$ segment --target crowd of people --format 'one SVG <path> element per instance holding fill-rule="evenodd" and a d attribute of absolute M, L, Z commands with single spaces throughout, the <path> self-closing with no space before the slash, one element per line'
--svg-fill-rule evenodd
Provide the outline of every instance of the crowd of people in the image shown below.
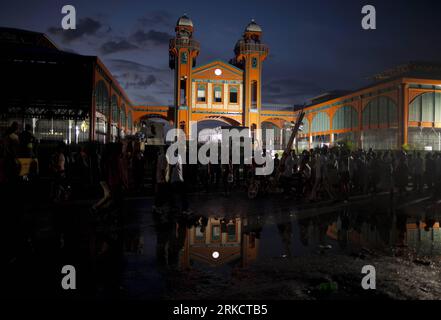
<path fill-rule="evenodd" d="M 133 140 L 126 139 L 117 143 L 110 143 L 103 145 L 92 143 L 77 145 L 67 145 L 62 141 L 37 141 L 32 132 L 32 128 L 29 124 L 20 132 L 18 122 L 13 122 L 5 132 L 0 142 L 0 185 L 6 189 L 11 190 L 26 183 L 30 184 L 49 185 L 48 197 L 55 201 L 67 200 L 73 191 L 80 197 L 88 195 L 95 195 L 95 191 L 100 192 L 108 190 L 114 195 L 121 193 L 120 190 L 128 190 L 130 182 L 130 188 L 137 189 L 144 183 L 145 165 L 144 152 L 140 150 L 139 145 Z"/>
<path fill-rule="evenodd" d="M 392 198 L 397 192 L 400 197 L 411 191 L 422 192 L 426 187 L 437 192 L 441 186 L 441 153 L 427 152 L 424 156 L 421 152 L 387 151 L 360 150 L 351 151 L 344 147 L 323 148 L 305 151 L 298 155 L 293 150 L 285 158 L 284 162 L 281 166 L 281 183 L 287 196 L 293 189 L 298 197 L 304 197 L 312 201 L 324 198 L 348 200 L 351 195 L 358 194 L 370 194 L 374 195 L 381 191 L 389 192 Z"/>
<path fill-rule="evenodd" d="M 426 189 L 432 190 L 434 194 L 441 192 L 441 152 L 419 152 L 359 150 L 353 151 L 343 146 L 317 148 L 297 153 L 293 150 L 280 156 L 276 153 L 274 157 L 274 172 L 268 176 L 255 176 L 256 163 L 236 165 L 231 162 L 227 164 L 214 163 L 191 165 L 186 165 L 180 155 L 176 164 L 170 165 L 167 159 L 165 146 L 145 146 L 134 138 L 104 145 L 90 144 L 71 147 L 61 142 L 49 152 L 41 152 L 37 146 L 37 141 L 32 133 L 31 127 L 27 126 L 20 132 L 18 123 L 14 122 L 8 129 L 2 139 L 0 165 L 0 181 L 3 186 L 9 183 L 20 181 L 20 176 L 38 176 L 38 172 L 46 172 L 51 181 L 51 198 L 56 201 L 66 200 L 74 191 L 89 193 L 90 188 L 96 188 L 104 197 L 93 206 L 95 211 L 111 199 L 120 201 L 127 192 L 136 192 L 143 195 L 155 195 L 155 208 L 160 208 L 168 204 L 186 212 L 189 208 L 187 192 L 221 192 L 227 197 L 233 192 L 247 192 L 250 198 L 260 197 L 268 194 L 283 193 L 285 197 L 317 201 L 326 199 L 347 201 L 352 195 L 388 192 L 392 198 L 396 194 L 401 197 L 412 191 L 422 192 Z M 23 175 L 21 158 L 35 159 Z"/>

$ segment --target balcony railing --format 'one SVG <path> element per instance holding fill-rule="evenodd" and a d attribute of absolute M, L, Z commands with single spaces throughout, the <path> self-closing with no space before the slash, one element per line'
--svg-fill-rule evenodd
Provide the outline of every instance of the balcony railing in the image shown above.
<path fill-rule="evenodd" d="M 250 52 L 262 52 L 266 54 L 268 54 L 268 48 L 265 44 L 257 43 L 251 43 L 241 42 L 237 44 L 236 43 L 235 52 L 238 53 L 242 53 L 242 54 Z"/>
<path fill-rule="evenodd" d="M 170 40 L 169 44 L 170 48 L 191 48 L 195 50 L 199 50 L 200 49 L 200 45 L 198 41 L 192 39 L 184 38 L 177 38 L 175 39 L 170 39 Z"/>

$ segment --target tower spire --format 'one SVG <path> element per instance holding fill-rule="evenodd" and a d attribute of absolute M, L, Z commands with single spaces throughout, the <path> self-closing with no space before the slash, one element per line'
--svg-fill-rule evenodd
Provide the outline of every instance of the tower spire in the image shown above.
<path fill-rule="evenodd" d="M 194 29 L 192 20 L 185 14 L 178 19 L 175 30 L 176 32 L 176 36 L 170 40 L 169 51 L 170 56 L 169 60 L 170 68 L 175 70 L 175 90 L 174 94 L 175 116 L 175 126 L 184 130 L 187 137 L 189 133 L 189 122 L 191 119 L 191 112 L 190 107 L 192 92 L 191 93 L 192 73 L 192 69 L 196 62 L 196 58 L 199 53 L 199 43 L 193 39 L 193 31 Z"/>

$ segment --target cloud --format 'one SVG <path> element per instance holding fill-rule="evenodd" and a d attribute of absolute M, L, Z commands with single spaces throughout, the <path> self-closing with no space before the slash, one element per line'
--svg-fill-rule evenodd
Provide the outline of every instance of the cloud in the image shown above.
<path fill-rule="evenodd" d="M 143 87 L 147 87 L 155 83 L 156 83 L 157 80 L 155 76 L 153 75 L 149 75 L 143 78 L 138 80 L 135 84 L 136 86 Z"/>
<path fill-rule="evenodd" d="M 162 11 L 155 11 L 148 14 L 138 19 L 139 23 L 143 26 L 152 27 L 163 26 L 167 26 L 173 25 L 173 15 L 170 13 L 166 11 L 160 10 Z"/>
<path fill-rule="evenodd" d="M 135 104 L 159 104 L 170 103 L 170 101 L 173 96 L 172 75 L 170 70 L 166 67 L 162 68 L 139 63 L 134 61 L 122 59 L 110 59 L 105 61 L 105 63 L 112 71 L 112 73 L 123 88 L 124 88 Z"/>
<path fill-rule="evenodd" d="M 269 81 L 263 85 L 263 97 L 265 102 L 276 103 L 286 103 L 293 104 L 302 103 L 314 96 L 321 93 L 325 91 L 324 89 L 317 84 L 313 82 L 305 81 L 294 78 L 282 78 L 278 79 Z"/>
<path fill-rule="evenodd" d="M 137 44 L 144 45 L 150 44 L 159 45 L 168 45 L 169 41 L 172 37 L 173 36 L 165 32 L 157 31 L 152 29 L 147 32 L 143 30 L 137 30 L 131 37 L 132 41 L 136 42 Z"/>
<path fill-rule="evenodd" d="M 106 42 L 101 45 L 100 50 L 103 54 L 109 54 L 118 52 L 131 50 L 139 48 L 137 46 L 131 43 L 126 40 L 121 40 L 115 41 L 111 40 Z"/>
<path fill-rule="evenodd" d="M 125 73 L 121 74 L 116 76 L 116 77 L 118 81 L 119 82 L 123 84 L 123 85 L 126 90 L 133 89 L 145 89 L 149 87 L 157 82 L 157 79 L 155 75 L 151 74 L 147 75 L 143 75 L 136 73 Z"/>
<path fill-rule="evenodd" d="M 128 72 L 169 72 L 168 68 L 163 68 L 163 69 L 151 66 L 128 60 L 122 59 L 110 59 L 108 62 L 112 67 L 113 68 L 117 70 L 124 70 Z"/>
<path fill-rule="evenodd" d="M 139 105 L 161 105 L 165 104 L 164 101 L 161 101 L 157 99 L 154 95 L 150 94 L 135 94 L 135 100 L 140 102 Z"/>
<path fill-rule="evenodd" d="M 54 35 L 57 35 L 61 37 L 61 41 L 65 43 L 69 43 L 79 39 L 85 36 L 91 36 L 96 35 L 102 26 L 102 23 L 99 21 L 89 17 L 79 19 L 75 29 L 65 30 L 59 27 L 52 27 L 48 28 L 48 32 Z"/>

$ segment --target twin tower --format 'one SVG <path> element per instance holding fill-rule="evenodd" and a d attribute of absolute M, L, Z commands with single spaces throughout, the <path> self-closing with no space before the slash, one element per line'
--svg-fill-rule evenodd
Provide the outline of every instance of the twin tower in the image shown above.
<path fill-rule="evenodd" d="M 205 65 L 196 67 L 196 59 L 200 51 L 200 43 L 193 39 L 194 27 L 193 23 L 189 17 L 185 15 L 178 19 L 175 30 L 177 35 L 170 40 L 169 53 L 169 67 L 175 71 L 174 84 L 174 91 L 175 123 L 176 127 L 183 129 L 189 138 L 191 128 L 189 128 L 190 121 L 200 121 L 212 119 L 220 120 L 232 125 L 249 127 L 252 134 L 260 127 L 262 65 L 268 54 L 268 47 L 261 42 L 262 30 L 260 26 L 252 20 L 247 26 L 242 37 L 236 44 L 234 49 L 235 57 L 227 63 L 220 61 L 211 62 Z"/>

